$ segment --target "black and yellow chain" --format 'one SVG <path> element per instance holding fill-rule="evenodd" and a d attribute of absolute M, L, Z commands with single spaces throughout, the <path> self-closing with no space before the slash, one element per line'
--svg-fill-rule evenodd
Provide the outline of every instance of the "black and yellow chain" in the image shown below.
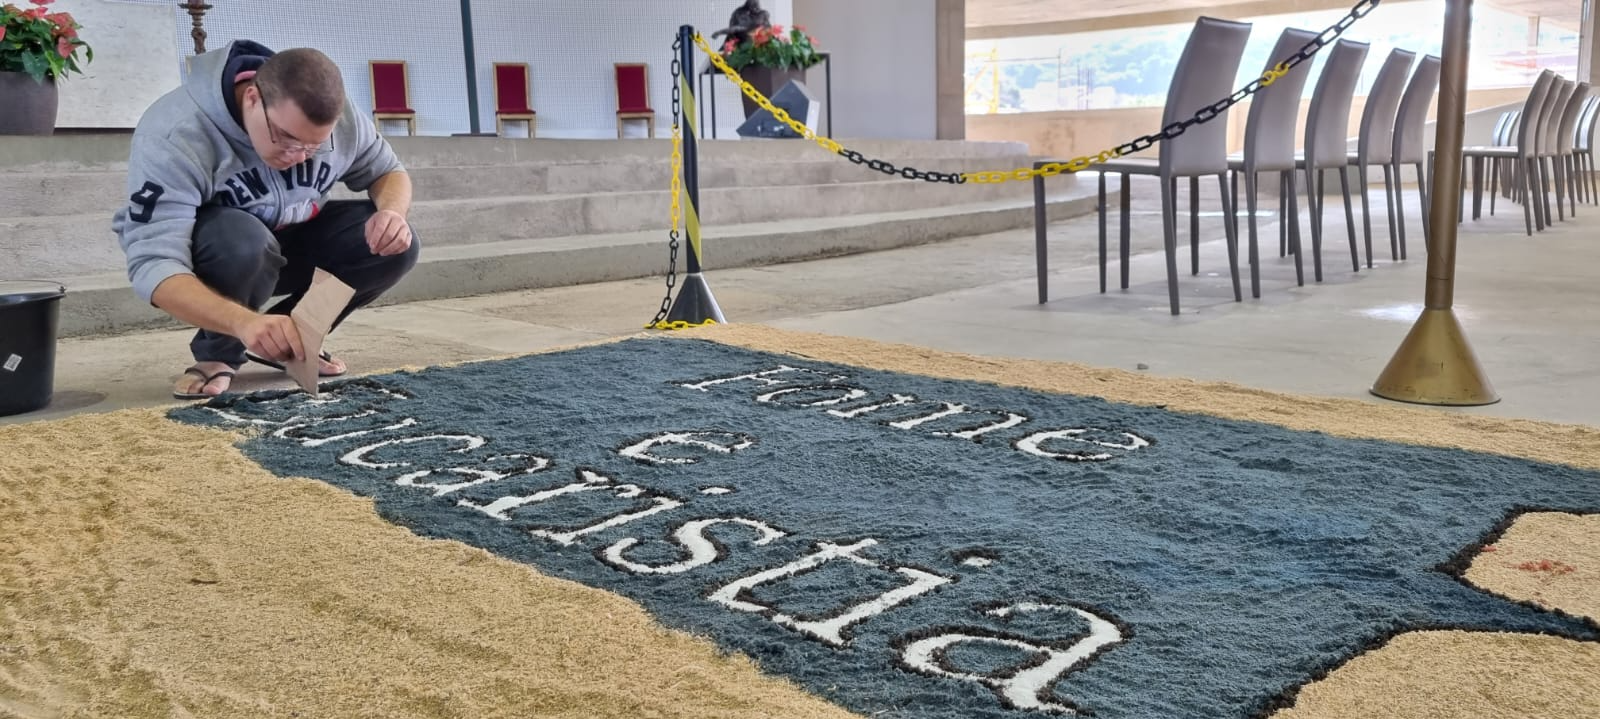
<path fill-rule="evenodd" d="M 1094 165 L 1147 150 L 1159 142 L 1179 138 L 1188 128 L 1214 120 L 1234 105 L 1270 85 L 1339 37 L 1344 31 L 1379 5 L 1382 0 L 1360 0 L 1345 16 L 1321 32 L 1293 55 L 1277 64 L 1229 96 L 1199 110 L 1192 117 L 1171 123 L 1160 130 L 1095 154 L 1080 156 L 1065 162 L 1044 163 L 1035 168 L 1022 168 L 1006 171 L 980 171 L 964 173 L 927 172 L 908 167 L 898 167 L 885 161 L 867 158 L 858 152 L 846 149 L 830 138 L 819 136 L 778 108 L 741 77 L 697 34 L 693 37 L 699 48 L 709 56 L 712 63 L 748 96 L 802 137 L 813 140 L 826 149 L 873 170 L 906 178 L 938 183 L 961 184 L 969 182 L 981 184 L 1031 179 L 1037 176 L 1047 177 L 1082 171 Z"/>
<path fill-rule="evenodd" d="M 681 202 L 682 186 L 682 139 L 680 123 L 681 107 L 681 56 L 682 44 L 680 39 L 673 42 L 674 55 L 671 66 L 672 84 L 672 114 L 671 137 L 672 145 L 670 191 L 670 248 L 669 265 L 666 283 L 666 294 L 655 317 L 646 325 L 646 329 L 681 329 L 665 321 L 670 311 L 673 290 L 676 280 L 676 268 L 680 244 L 680 228 L 683 219 Z"/>
<path fill-rule="evenodd" d="M 1360 0 L 1346 15 L 1308 42 L 1292 56 L 1278 63 L 1228 97 L 1200 109 L 1191 117 L 1168 125 L 1160 130 L 1095 154 L 1080 156 L 1065 162 L 1043 163 L 1036 167 L 1002 171 L 980 171 L 964 173 L 947 173 L 918 170 L 867 157 L 797 122 L 746 81 L 697 33 L 692 37 L 695 43 L 717 68 L 747 96 L 800 136 L 871 170 L 908 179 L 937 183 L 962 184 L 969 182 L 984 184 L 1076 173 L 1097 164 L 1147 150 L 1159 142 L 1178 138 L 1190 127 L 1211 121 L 1239 102 L 1267 87 L 1336 39 L 1347 29 L 1378 6 L 1382 0 Z M 656 316 L 646 327 L 657 329 L 683 329 L 691 326 L 685 322 L 665 322 L 670 311 L 680 242 L 682 171 L 681 134 L 681 39 L 674 42 L 674 58 L 671 65 L 672 83 L 672 140 L 670 254 L 666 295 Z"/>

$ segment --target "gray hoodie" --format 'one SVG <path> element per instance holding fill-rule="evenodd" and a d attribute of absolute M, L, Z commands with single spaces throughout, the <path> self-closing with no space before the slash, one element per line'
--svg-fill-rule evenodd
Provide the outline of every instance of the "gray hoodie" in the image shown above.
<path fill-rule="evenodd" d="M 133 135 L 127 180 L 128 204 L 114 213 L 113 229 L 127 258 L 128 275 L 137 296 L 149 303 L 156 287 L 170 276 L 193 273 L 190 241 L 198 206 L 221 205 L 241 208 L 261 219 L 270 228 L 278 229 L 311 219 L 325 202 L 334 184 L 343 181 L 352 191 L 363 192 L 383 174 L 404 169 L 387 142 L 377 133 L 373 120 L 348 100 L 331 139 L 333 149 L 286 170 L 275 171 L 261 160 L 233 112 L 233 77 L 258 67 L 274 52 L 252 41 L 242 40 L 194 57 L 185 83 L 158 99 L 143 115 Z"/>

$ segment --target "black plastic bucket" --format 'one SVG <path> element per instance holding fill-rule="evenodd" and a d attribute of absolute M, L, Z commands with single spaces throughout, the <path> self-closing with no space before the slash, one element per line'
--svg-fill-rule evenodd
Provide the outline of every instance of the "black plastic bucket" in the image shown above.
<path fill-rule="evenodd" d="M 60 299 L 65 295 L 65 288 L 59 284 L 28 281 L 0 281 L 0 416 L 14 415 L 40 409 L 52 400 Z"/>

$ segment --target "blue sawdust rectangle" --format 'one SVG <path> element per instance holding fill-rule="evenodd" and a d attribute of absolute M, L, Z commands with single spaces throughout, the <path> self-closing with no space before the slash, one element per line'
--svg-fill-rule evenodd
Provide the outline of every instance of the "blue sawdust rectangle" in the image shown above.
<path fill-rule="evenodd" d="M 1510 517 L 1529 508 L 1588 513 L 1600 510 L 1600 476 L 1593 472 L 1471 452 L 1350 439 L 1072 396 L 803 360 L 702 341 L 638 339 L 576 350 L 332 383 L 322 399 L 282 392 L 227 398 L 173 412 L 180 421 L 260 429 L 242 445 L 247 455 L 278 475 L 312 477 L 373 498 L 383 516 L 424 536 L 453 539 L 640 602 L 665 624 L 709 637 L 852 711 L 882 717 L 1019 717 L 1071 710 L 1109 719 L 1260 716 L 1330 669 L 1401 631 L 1438 628 L 1547 633 L 1587 641 L 1600 638 L 1596 624 L 1490 595 L 1459 580 L 1450 564 Z"/>

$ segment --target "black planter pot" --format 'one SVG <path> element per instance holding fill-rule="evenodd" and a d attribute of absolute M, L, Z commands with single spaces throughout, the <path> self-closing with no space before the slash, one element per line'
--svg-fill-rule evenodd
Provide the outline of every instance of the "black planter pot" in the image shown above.
<path fill-rule="evenodd" d="M 0 104 L 0 135 L 52 135 L 56 125 L 59 97 L 57 83 L 51 78 L 47 78 L 43 83 L 37 82 L 28 74 L 19 72 L 0 72 L 0 98 L 5 98 Z"/>
<path fill-rule="evenodd" d="M 806 81 L 806 69 L 793 69 L 781 70 L 763 66 L 752 65 L 738 71 L 741 77 L 748 82 L 759 92 L 770 100 L 773 94 L 780 90 L 791 80 Z M 753 99 L 741 93 L 746 120 L 760 110 L 760 106 Z"/>

